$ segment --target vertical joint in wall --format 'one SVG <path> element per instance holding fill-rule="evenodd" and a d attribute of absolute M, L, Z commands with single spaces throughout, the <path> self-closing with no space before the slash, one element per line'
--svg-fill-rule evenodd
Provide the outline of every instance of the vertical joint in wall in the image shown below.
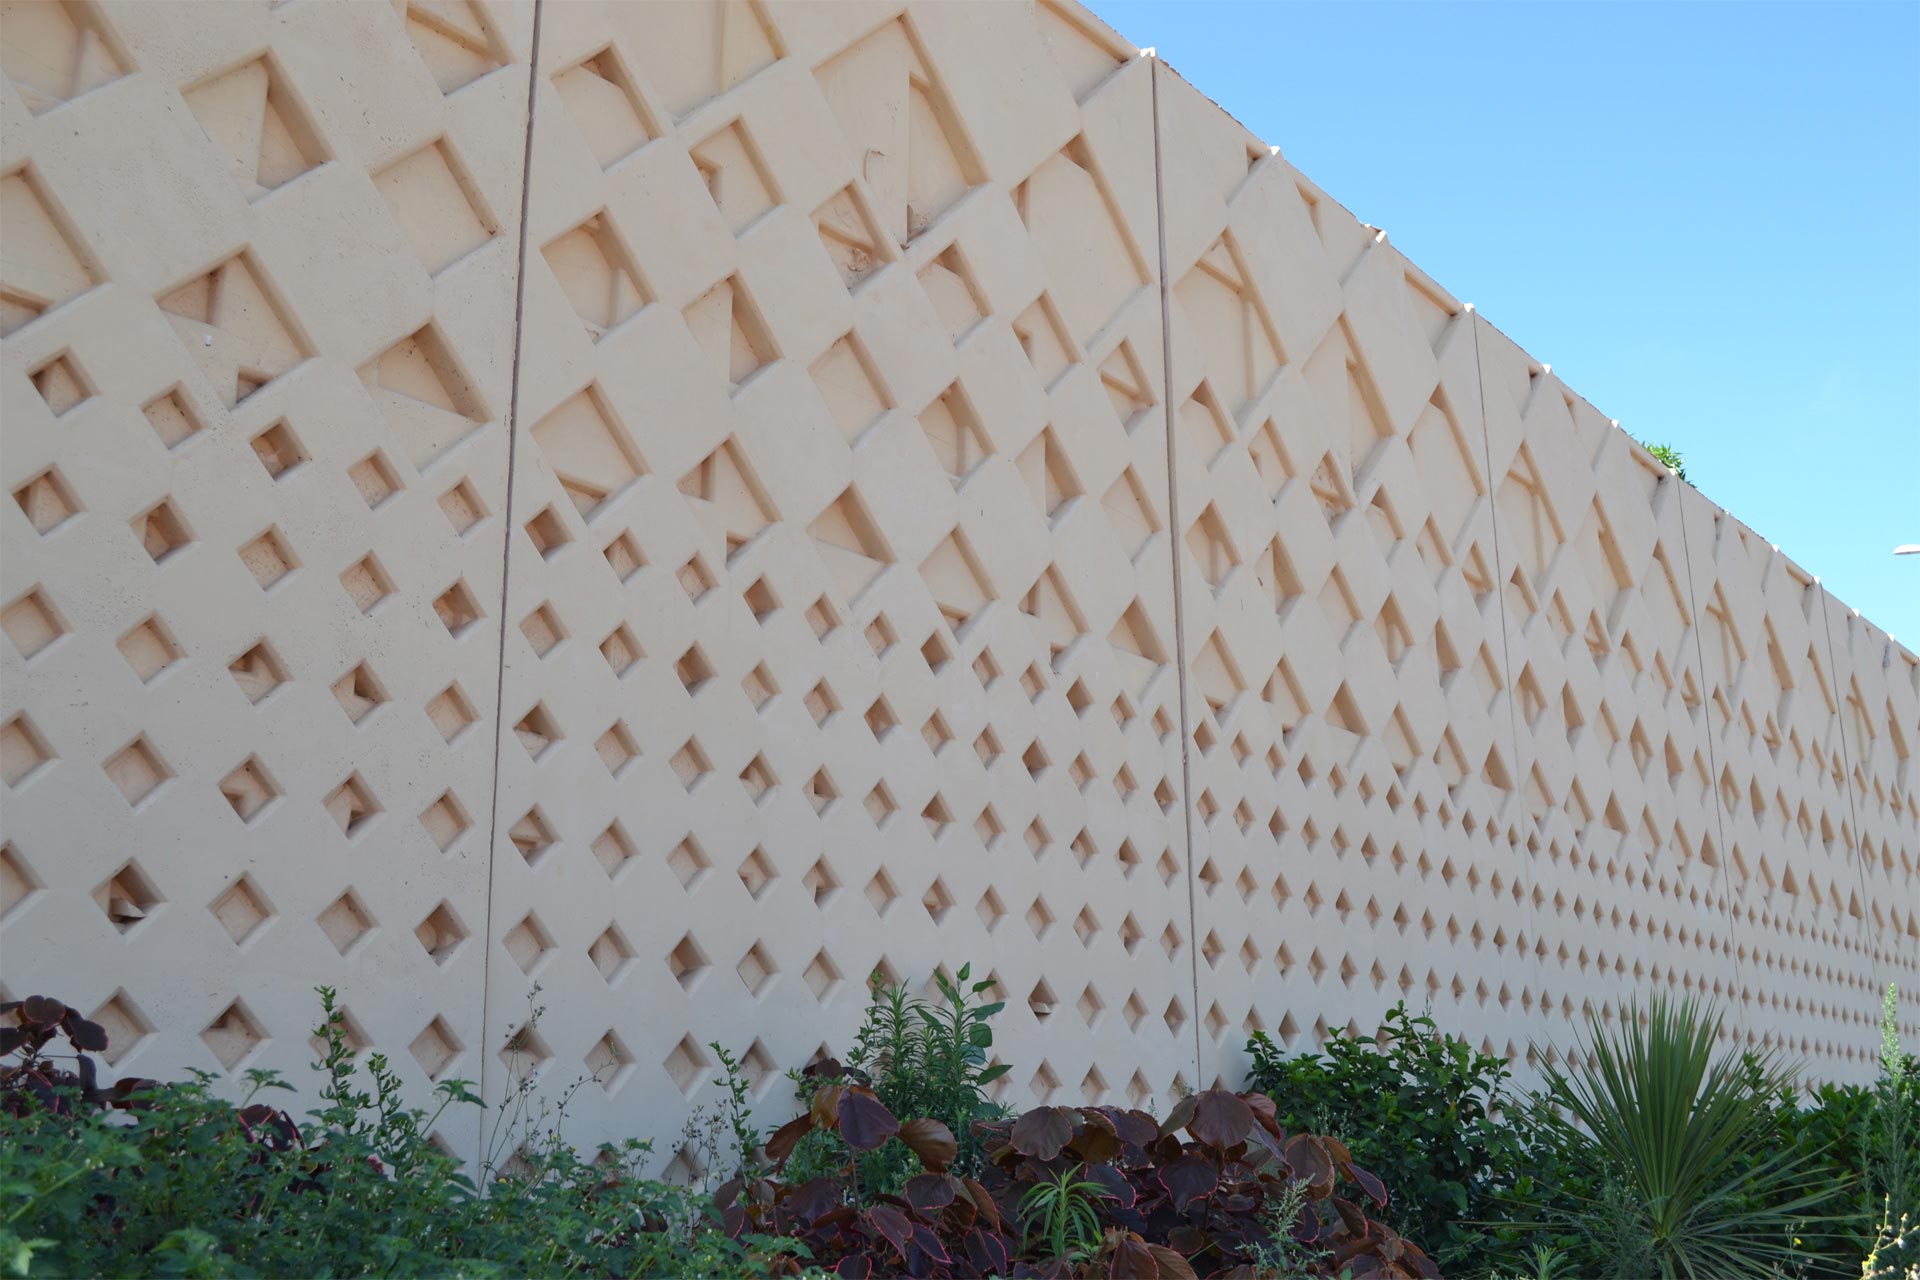
<path fill-rule="evenodd" d="M 1481 354 L 1480 333 L 1484 320 L 1478 311 L 1470 308 L 1476 380 L 1480 407 L 1480 429 L 1489 524 L 1492 534 L 1494 565 L 1494 591 L 1501 642 L 1501 679 L 1508 709 L 1510 772 L 1517 783 L 1519 770 L 1517 715 L 1514 704 L 1508 620 L 1506 610 L 1505 574 L 1500 539 L 1498 489 L 1491 462 L 1490 434 L 1487 422 L 1487 391 Z M 1525 906 L 1528 931 L 1532 939 L 1531 951 L 1539 945 L 1538 918 L 1532 898 L 1528 895 Z M 1543 970 L 1534 968 L 1535 985 L 1542 985 Z M 1530 886 L 1533 878 L 1533 867 L 1528 865 Z"/>
<path fill-rule="evenodd" d="M 1710 775 L 1709 790 L 1713 798 L 1719 858 L 1716 876 L 1727 925 L 1728 964 L 1736 996 L 1739 988 L 1740 965 L 1733 910 L 1733 892 L 1726 864 L 1729 853 L 1726 839 L 1724 806 L 1720 786 L 1712 702 L 1710 695 L 1703 702 Z M 1700 611 L 1691 551 L 1684 491 L 1676 490 L 1688 582 L 1688 599 L 1696 652 L 1696 662 L 1704 688 L 1706 669 L 1700 623 Z M 1736 1033 L 1740 1030 L 1740 1003 L 1736 997 L 1729 1002 L 1734 1008 Z M 1669 471 L 1660 484 L 1680 484 L 1676 473 Z"/>
<path fill-rule="evenodd" d="M 1839 721 L 1839 742 L 1846 779 L 1845 789 L 1854 842 L 1853 859 L 1863 904 L 1870 904 L 1872 900 L 1865 873 L 1864 835 L 1858 816 L 1851 752 L 1848 747 L 1846 717 L 1843 703 L 1834 712 Z M 1829 594 L 1816 580 L 1829 665 L 1829 675 L 1838 701 L 1840 671 L 1837 665 L 1827 604 Z M 1881 980 L 1889 970 L 1881 960 L 1878 932 L 1868 920 L 1866 926 L 1872 963 L 1875 969 L 1874 1001 L 1877 1006 L 1885 987 Z"/>
<path fill-rule="evenodd" d="M 1188 915 L 1187 943 L 1194 1014 L 1194 1088 L 1202 1087 L 1201 1000 L 1199 982 L 1191 772 L 1191 733 L 1183 578 L 1180 554 L 1176 436 L 1173 401 L 1171 335 L 1171 288 L 1167 248 L 1161 114 L 1159 88 L 1162 63 L 1149 52 L 1150 63 L 1163 384 L 1161 394 L 1167 455 L 1169 548 L 1174 605 L 1174 641 L 1180 738 L 1181 798 Z"/>
<path fill-rule="evenodd" d="M 512 335 L 505 494 L 503 503 L 502 572 L 496 655 L 496 676 L 487 851 L 487 884 L 482 941 L 480 1095 L 488 1096 L 493 1055 L 485 1051 L 491 1042 L 490 1011 L 494 925 L 493 921 L 500 814 L 501 751 L 506 730 L 504 718 L 505 651 L 510 599 L 516 460 L 520 429 L 520 398 L 527 255 L 529 246 L 531 183 L 540 61 L 541 24 L 545 0 L 534 0 L 521 186 Z M 485 1159 L 486 1111 L 482 1106 L 476 1118 L 475 1153 Z"/>

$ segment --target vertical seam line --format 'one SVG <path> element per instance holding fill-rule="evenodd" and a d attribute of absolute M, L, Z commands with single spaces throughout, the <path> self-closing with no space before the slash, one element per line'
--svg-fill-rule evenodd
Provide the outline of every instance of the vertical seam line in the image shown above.
<path fill-rule="evenodd" d="M 1864 833 L 1858 817 L 1850 752 L 1847 746 L 1846 715 L 1843 704 L 1835 710 L 1839 725 L 1839 741 L 1846 777 L 1846 792 L 1854 833 L 1855 847 L 1853 854 L 1863 905 L 1872 900 L 1865 876 Z M 1839 673 L 1835 656 L 1827 602 L 1829 594 L 1821 585 L 1820 596 L 1823 630 L 1827 643 L 1829 666 L 1837 701 Z M 1869 935 L 1870 957 L 1875 970 L 1875 991 L 1880 992 L 1879 979 L 1882 972 L 1877 933 L 1863 917 Z"/>
<path fill-rule="evenodd" d="M 1740 986 L 1740 969 L 1732 899 L 1733 891 L 1727 865 L 1730 853 L 1725 834 L 1725 814 L 1720 789 L 1712 700 L 1705 687 L 1706 673 L 1703 648 L 1701 613 L 1692 561 L 1684 490 L 1676 489 L 1678 510 L 1683 538 L 1683 554 L 1687 563 L 1689 597 L 1693 612 L 1692 626 L 1695 642 L 1696 660 L 1703 686 L 1703 710 L 1711 776 L 1709 788 L 1713 796 L 1719 846 L 1718 853 L 1720 864 L 1717 870 L 1724 902 L 1723 913 L 1726 919 L 1729 966 L 1735 988 Z M 1676 473 L 1669 471 L 1666 483 L 1682 484 Z M 1737 1011 L 1741 1002 L 1734 999 L 1730 1001 Z M 1736 1036 L 1740 1028 L 1736 1023 Z"/>
<path fill-rule="evenodd" d="M 490 1031 L 493 922 L 496 876 L 502 746 L 505 732 L 504 715 L 505 650 L 509 609 L 514 497 L 519 420 L 526 266 L 530 236 L 531 165 L 533 161 L 541 28 L 544 0 L 534 0 L 529 71 L 512 338 L 505 495 L 503 506 L 502 566 L 495 689 L 495 733 L 493 746 L 489 829 L 487 845 L 487 884 L 482 943 L 480 1069 L 482 1099 L 486 1096 L 491 1055 L 486 1052 Z M 483 1104 L 478 1117 L 476 1152 L 484 1160 L 486 1110 Z"/>
<path fill-rule="evenodd" d="M 1152 56 L 1151 85 L 1163 375 L 1162 395 L 1168 475 L 1168 535 L 1174 603 L 1174 643 L 1180 728 L 1181 803 L 1185 850 L 1188 920 L 1188 945 L 1193 1006 L 1195 1089 L 1201 1086 L 1202 1046 L 1195 887 L 1192 789 L 1191 782 L 1191 723 L 1188 698 L 1183 575 L 1178 551 L 1180 547 L 1176 450 L 1174 431 L 1169 276 L 1161 137 L 1162 123 L 1159 100 L 1160 59 Z"/>
<path fill-rule="evenodd" d="M 1525 810 L 1520 786 L 1518 738 L 1505 591 L 1506 580 L 1500 542 L 1496 481 L 1492 473 L 1490 435 L 1488 427 L 1487 396 L 1481 352 L 1480 330 L 1485 318 L 1476 309 L 1468 311 L 1471 317 L 1477 387 L 1479 394 L 1484 477 L 1494 557 L 1493 591 L 1500 624 L 1503 689 L 1508 705 L 1510 761 L 1510 802 Z M 1544 987 L 1544 962 L 1536 954 L 1540 943 L 1538 915 L 1531 890 L 1537 886 L 1537 874 L 1532 853 L 1527 853 L 1525 860 L 1529 884 L 1525 900 L 1531 941 L 1523 956 L 1534 953 L 1534 979 Z"/>

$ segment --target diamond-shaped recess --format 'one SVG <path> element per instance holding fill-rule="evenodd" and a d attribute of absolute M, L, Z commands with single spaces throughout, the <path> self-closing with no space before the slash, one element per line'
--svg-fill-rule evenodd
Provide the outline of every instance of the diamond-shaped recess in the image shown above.
<path fill-rule="evenodd" d="M 509 829 L 509 839 L 529 866 L 537 866 L 545 856 L 558 842 L 558 837 L 539 809 L 535 808 L 526 814 Z"/>
<path fill-rule="evenodd" d="M 532 976 L 554 950 L 554 943 L 535 913 L 529 912 L 503 937 L 503 945 L 523 973 Z"/>
<path fill-rule="evenodd" d="M 695 339 L 706 352 L 710 369 L 731 389 L 736 391 L 761 369 L 778 357 L 770 337 L 741 277 L 737 275 L 719 283 L 684 309 L 684 318 Z"/>
<path fill-rule="evenodd" d="M 0 610 L 0 625 L 24 658 L 31 660 L 58 640 L 68 629 L 51 602 L 41 590 L 33 590 Z"/>
<path fill-rule="evenodd" d="M 448 903 L 443 902 L 432 910 L 414 930 L 414 935 L 422 948 L 436 965 L 444 965 L 450 960 L 468 936 L 468 932 Z"/>
<path fill-rule="evenodd" d="M 446 742 L 450 743 L 478 719 L 478 714 L 456 683 L 448 687 L 428 702 L 424 708 L 425 714 Z"/>
<path fill-rule="evenodd" d="M 507 57 L 483 9 L 470 0 L 405 0 L 404 9 L 407 35 L 441 92 L 449 95 L 505 63 Z"/>
<path fill-rule="evenodd" d="M 543 705 L 535 704 L 514 726 L 514 734 L 522 747 L 532 759 L 539 760 L 562 735 L 559 725 Z"/>
<path fill-rule="evenodd" d="M 359 724 L 377 707 L 387 701 L 387 696 L 369 666 L 363 663 L 349 671 L 333 684 L 332 692 L 337 702 L 352 723 Z"/>
<path fill-rule="evenodd" d="M 267 641 L 263 640 L 248 649 L 233 660 L 228 668 L 230 674 L 250 703 L 257 705 L 288 680 L 286 671 Z"/>
<path fill-rule="evenodd" d="M 356 775 L 350 776 L 329 793 L 323 802 L 325 808 L 342 833 L 350 839 L 361 835 L 381 810 L 368 786 Z"/>
<path fill-rule="evenodd" d="M 260 1048 L 268 1038 L 262 1026 L 240 1001 L 235 1000 L 200 1033 L 200 1037 L 224 1069 L 231 1072 Z"/>
<path fill-rule="evenodd" d="M 841 883 L 823 854 L 809 869 L 802 879 L 803 886 L 812 898 L 816 907 L 824 907 L 841 888 Z"/>
<path fill-rule="evenodd" d="M 153 1026 L 124 991 L 118 991 L 90 1015 L 90 1020 L 100 1026 L 107 1036 L 108 1045 L 101 1055 L 110 1066 L 117 1067 L 143 1045 L 154 1030 Z"/>
<path fill-rule="evenodd" d="M 442 137 L 399 159 L 373 175 L 373 180 L 430 276 L 437 275 L 487 243 L 498 230 L 467 172 L 466 166 L 449 138 Z"/>
<path fill-rule="evenodd" d="M 88 399 L 93 393 L 84 373 L 73 359 L 64 355 L 44 364 L 30 374 L 31 381 L 50 411 L 56 418 L 61 417 Z M 29 504 L 22 502 L 23 510 Z"/>
<path fill-rule="evenodd" d="M 14 490 L 14 500 L 38 535 L 47 536 L 79 512 L 78 503 L 56 470 L 49 469 Z"/>
<path fill-rule="evenodd" d="M 106 773 L 130 805 L 137 807 L 147 800 L 173 776 L 170 768 L 143 736 L 129 744 L 107 760 L 105 766 Z"/>
<path fill-rule="evenodd" d="M 0 178 L 0 206 L 8 226 L 8 252 L 0 258 L 0 337 L 8 336 L 91 288 L 99 277 L 87 259 L 91 256 L 64 225 L 33 167 L 26 167 Z M 8 37 L 0 46 L 5 55 L 14 55 L 15 13 L 8 9 Z M 7 57 L 7 69 L 10 80 L 15 59 Z"/>
<path fill-rule="evenodd" d="M 633 1072 L 636 1062 L 624 1043 L 613 1030 L 609 1029 L 589 1050 L 584 1060 L 589 1075 L 610 1095 L 618 1092 Z"/>
<path fill-rule="evenodd" d="M 335 949 L 345 955 L 374 928 L 374 922 L 371 916 L 353 892 L 349 890 L 338 897 L 316 917 L 316 923 Z"/>
<path fill-rule="evenodd" d="M 883 867 L 875 873 L 866 886 L 865 895 L 876 914 L 884 916 L 900 896 L 900 892 Z"/>
<path fill-rule="evenodd" d="M 0 844 L 0 922 L 4 922 L 43 888 L 11 842 Z"/>
<path fill-rule="evenodd" d="M 348 469 L 348 476 L 370 510 L 377 510 L 404 485 L 393 466 L 381 452 L 377 450 Z"/>
<path fill-rule="evenodd" d="M 250 877 L 243 876 L 209 904 L 209 909 L 236 944 L 243 944 L 275 914 L 271 904 Z"/>
<path fill-rule="evenodd" d="M 591 962 L 604 980 L 610 985 L 614 984 L 630 967 L 635 957 L 634 951 L 616 924 L 610 924 L 589 946 L 588 955 Z"/>
<path fill-rule="evenodd" d="M 239 548 L 239 557 L 260 588 L 266 592 L 281 584 L 299 567 L 299 562 L 284 537 L 277 529 L 268 528 Z M 163 509 L 157 509 L 148 516 L 146 544 L 151 555 L 159 546 L 160 552 L 154 557 L 159 561 L 174 553 L 178 545 L 156 540 L 154 518 L 160 515 Z"/>
<path fill-rule="evenodd" d="M 639 645 L 632 632 L 626 625 L 622 624 L 614 629 L 601 643 L 599 648 L 603 658 L 616 676 L 626 676 L 643 655 Z"/>
<path fill-rule="evenodd" d="M 640 756 L 640 747 L 624 723 L 616 721 L 595 742 L 596 752 L 609 773 L 617 778 L 628 764 Z"/>
<path fill-rule="evenodd" d="M 590 337 L 596 342 L 646 304 L 648 298 L 631 253 L 604 210 L 545 246 L 541 253 Z"/>
<path fill-rule="evenodd" d="M 52 759 L 53 752 L 26 716 L 15 717 L 0 728 L 0 775 L 9 787 L 16 786 Z"/>
<path fill-rule="evenodd" d="M 126 933 L 155 912 L 165 900 L 136 861 L 129 860 L 120 870 L 96 887 L 93 894 L 96 904 L 118 931 Z"/>
<path fill-rule="evenodd" d="M 638 856 L 638 850 L 616 821 L 611 824 L 592 841 L 590 849 L 595 859 L 610 879 L 617 878 L 631 860 Z"/>
<path fill-rule="evenodd" d="M 757 901 L 777 877 L 777 869 L 760 848 L 755 848 L 742 862 L 737 870 L 738 877 L 751 896 Z"/>
<path fill-rule="evenodd" d="M 696 985 L 710 967 L 708 959 L 691 934 L 684 935 L 667 955 L 668 970 L 683 989 L 690 990 Z"/>
<path fill-rule="evenodd" d="M 777 967 L 765 949 L 759 943 L 755 943 L 736 965 L 736 971 L 741 981 L 751 995 L 758 997 L 769 987 L 777 972 Z"/>
<path fill-rule="evenodd" d="M 187 105 L 210 139 L 226 153 L 232 175 L 250 200 L 257 199 L 326 161 L 328 151 L 271 55 L 266 55 L 211 77 L 181 91 Z"/>
<path fill-rule="evenodd" d="M 57 1 L 10 7 L 7 39 L 0 46 L 0 68 L 36 117 L 126 75 L 131 66 L 117 38 L 105 22 L 105 14 L 93 6 Z"/>
<path fill-rule="evenodd" d="M 371 615 L 381 603 L 390 598 L 395 592 L 394 584 L 375 556 L 369 554 L 341 574 L 340 583 L 360 613 Z"/>
<path fill-rule="evenodd" d="M 684 888 L 691 892 L 710 872 L 712 864 L 691 835 L 677 845 L 669 855 L 667 860 L 670 869 Z"/>
<path fill-rule="evenodd" d="M 243 823 L 251 823 L 280 793 L 274 781 L 257 757 L 251 757 L 225 777 L 220 784 L 220 792 Z"/>
<path fill-rule="evenodd" d="M 515 1029 L 507 1036 L 498 1056 L 514 1080 L 524 1082 L 538 1074 L 543 1066 L 553 1058 L 553 1052 L 533 1026 L 527 1025 Z"/>
<path fill-rule="evenodd" d="M 447 1074 L 463 1050 L 462 1044 L 442 1018 L 436 1015 L 409 1045 L 409 1052 L 429 1078 L 437 1082 Z"/>
<path fill-rule="evenodd" d="M 663 1066 L 676 1087 L 684 1096 L 691 1098 L 711 1069 L 712 1064 L 705 1050 L 689 1033 L 678 1042 L 663 1061 Z"/>
<path fill-rule="evenodd" d="M 823 1004 L 829 1001 L 841 986 L 843 979 L 841 972 L 828 953 L 823 949 L 810 961 L 803 973 L 804 980 L 819 1002 Z"/>
<path fill-rule="evenodd" d="M 231 409 L 303 361 L 311 353 L 279 302 L 264 274 L 245 252 L 161 296 L 157 302 L 189 354 L 199 365 L 222 402 Z"/>
<path fill-rule="evenodd" d="M 130 525 L 134 535 L 148 555 L 157 564 L 161 564 L 193 542 L 193 535 L 171 500 L 163 500 L 135 518 Z"/>

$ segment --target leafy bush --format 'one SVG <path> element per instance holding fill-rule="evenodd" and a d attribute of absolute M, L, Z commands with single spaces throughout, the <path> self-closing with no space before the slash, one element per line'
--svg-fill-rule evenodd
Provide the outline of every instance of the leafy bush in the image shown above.
<path fill-rule="evenodd" d="M 363 1084 L 330 993 L 325 991 L 325 1105 L 306 1126 L 256 1098 L 286 1085 L 267 1072 L 248 1072 L 248 1096 L 238 1108 L 214 1097 L 209 1076 L 174 1084 L 135 1081 L 101 1091 L 90 1054 L 106 1048 L 106 1033 L 60 1002 L 42 997 L 0 1006 L 0 1049 L 18 1059 L 0 1068 L 0 1113 L 7 1116 L 7 1140 L 0 1144 L 0 1269 L 11 1275 L 551 1275 L 570 1273 L 679 1276 L 762 1275 L 795 1267 L 779 1242 L 727 1234 L 710 1199 L 639 1176 L 645 1144 L 609 1146 L 590 1164 L 546 1130 L 520 1148 L 512 1172 L 488 1176 L 485 1196 L 427 1136 L 446 1109 L 478 1101 L 459 1081 L 441 1085 L 434 1114 L 405 1108 L 382 1055 L 367 1054 Z"/>
<path fill-rule="evenodd" d="M 1774 1102 L 1792 1088 L 1790 1074 L 1767 1055 L 1715 1054 L 1721 1018 L 1691 1002 L 1655 997 L 1643 1011 L 1631 1006 L 1615 1031 L 1594 1022 L 1582 1066 L 1565 1071 L 1550 1066 L 1541 1102 L 1529 1112 L 1530 1162 L 1553 1175 L 1521 1188 L 1515 1201 L 1532 1200 L 1536 1228 L 1550 1233 L 1575 1274 L 1613 1277 L 1696 1277 L 1792 1273 L 1817 1261 L 1804 1233 L 1830 1224 L 1829 1206 L 1841 1189 L 1817 1152 L 1785 1145 Z"/>
<path fill-rule="evenodd" d="M 1887 1274 L 1920 1272 L 1920 1057 L 1906 1054 L 1900 1047 L 1897 1026 L 1897 988 L 1889 983 L 1883 1002 L 1881 1071 L 1871 1094 L 1871 1105 L 1861 1125 L 1865 1190 L 1868 1212 L 1860 1234 L 1868 1236 L 1874 1255 L 1862 1271 L 1870 1275 L 1873 1267 L 1884 1267 Z"/>
<path fill-rule="evenodd" d="M 1280 1124 L 1288 1128 L 1334 1135 L 1346 1143 L 1359 1163 L 1377 1172 L 1395 1191 L 1398 1204 L 1386 1215 L 1396 1230 L 1424 1241 L 1442 1260 L 1473 1258 L 1486 1247 L 1486 1229 L 1479 1224 L 1492 1210 L 1492 1192 L 1510 1181 L 1521 1165 L 1520 1138 L 1500 1114 L 1510 1073 L 1505 1060 L 1478 1052 L 1462 1040 L 1441 1034 L 1431 1017 L 1411 1015 L 1402 1001 L 1386 1014 L 1377 1041 L 1334 1032 L 1320 1054 L 1288 1057 L 1265 1032 L 1252 1036 L 1250 1086 L 1272 1097 Z"/>
<path fill-rule="evenodd" d="M 1386 1203 L 1385 1188 L 1336 1140 L 1284 1133 L 1269 1098 L 1214 1089 L 1182 1100 L 1163 1124 L 1144 1112 L 1106 1107 L 1040 1107 L 1016 1118 L 976 1122 L 983 1163 L 977 1179 L 954 1171 L 958 1141 L 938 1119 L 896 1117 L 867 1083 L 820 1063 L 809 1109 L 774 1133 L 766 1149 L 776 1175 L 808 1137 L 831 1133 L 848 1154 L 844 1168 L 803 1180 L 770 1176 L 736 1179 L 716 1195 L 730 1230 L 779 1234 L 800 1241 L 815 1261 L 848 1278 L 897 1273 L 934 1278 L 977 1274 L 1158 1276 L 1251 1275 L 1282 1251 L 1311 1263 L 1299 1274 L 1410 1277 L 1440 1274 L 1423 1252 L 1337 1191 L 1352 1182 L 1378 1206 Z M 922 1170 L 895 1192 L 861 1183 L 861 1160 L 896 1145 L 912 1153 Z M 1288 1240 L 1275 1240 L 1276 1206 Z"/>
<path fill-rule="evenodd" d="M 963 965 L 954 977 L 934 975 L 941 1002 L 932 1005 L 897 985 L 874 984 L 864 1020 L 844 1063 L 834 1059 L 790 1074 L 803 1107 L 827 1084 L 844 1077 L 869 1087 L 892 1114 L 937 1120 L 955 1137 L 956 1151 L 949 1159 L 956 1172 L 973 1173 L 979 1164 L 979 1141 L 974 1135 L 974 1121 L 1002 1114 L 1002 1109 L 987 1096 L 986 1087 L 1006 1073 L 1009 1066 L 987 1064 L 993 1036 L 990 1020 L 1004 1008 L 1004 1002 L 982 1000 L 994 981 L 971 981 L 971 965 Z M 896 1193 L 922 1169 L 910 1147 L 898 1144 L 860 1154 L 856 1170 L 861 1186 Z M 792 1156 L 791 1177 L 803 1182 L 844 1167 L 850 1156 L 845 1142 L 830 1125 L 816 1129 Z"/>
<path fill-rule="evenodd" d="M 1183 1257 L 1192 1275 L 1251 1274 L 1283 1251 L 1304 1265 L 1300 1274 L 1408 1277 L 1440 1275 L 1425 1253 L 1361 1207 L 1362 1196 L 1378 1210 L 1388 1204 L 1387 1188 L 1337 1139 L 1287 1132 L 1278 1122 L 1273 1101 L 1263 1095 L 1214 1089 L 1183 1098 L 1161 1123 L 1143 1111 L 1104 1107 L 1041 1107 L 1016 1119 L 982 1123 L 988 1165 L 980 1180 L 1005 1214 L 1066 1175 L 1101 1188 L 1084 1199 L 1105 1230 L 1094 1260 L 1104 1259 L 1121 1274 L 1147 1274 L 1150 1255 L 1163 1275 L 1171 1274 L 1162 1253 Z M 1358 1188 L 1359 1195 L 1342 1195 L 1343 1183 Z"/>

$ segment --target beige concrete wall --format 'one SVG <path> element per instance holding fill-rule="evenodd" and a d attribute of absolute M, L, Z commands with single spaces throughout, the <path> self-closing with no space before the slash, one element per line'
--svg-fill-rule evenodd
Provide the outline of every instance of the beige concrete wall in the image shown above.
<path fill-rule="evenodd" d="M 570 1133 L 671 1135 L 712 1089 L 711 1039 L 728 1043 L 775 1100 L 779 1070 L 848 1039 L 871 972 L 916 980 L 968 960 L 1002 981 L 1008 1100 L 1144 1100 L 1240 1073 L 1251 1028 L 1302 1048 L 1405 997 L 1501 1053 L 1565 1043 L 1587 1013 L 1663 987 L 1717 996 L 1741 1043 L 1780 1042 L 1826 1079 L 1870 1075 L 1881 985 L 1903 985 L 1902 1034 L 1920 1041 L 1919 662 L 1696 491 L 1184 81 L 1070 5 L 1003 3 L 544 4 L 473 0 L 227 4 L 7 3 L 0 153 L 4 834 L 0 985 L 100 1009 L 124 1072 L 303 1070 L 321 982 L 417 1087 L 454 1075 L 508 1089 L 512 1041 L 554 1087 L 586 1075 Z"/>

